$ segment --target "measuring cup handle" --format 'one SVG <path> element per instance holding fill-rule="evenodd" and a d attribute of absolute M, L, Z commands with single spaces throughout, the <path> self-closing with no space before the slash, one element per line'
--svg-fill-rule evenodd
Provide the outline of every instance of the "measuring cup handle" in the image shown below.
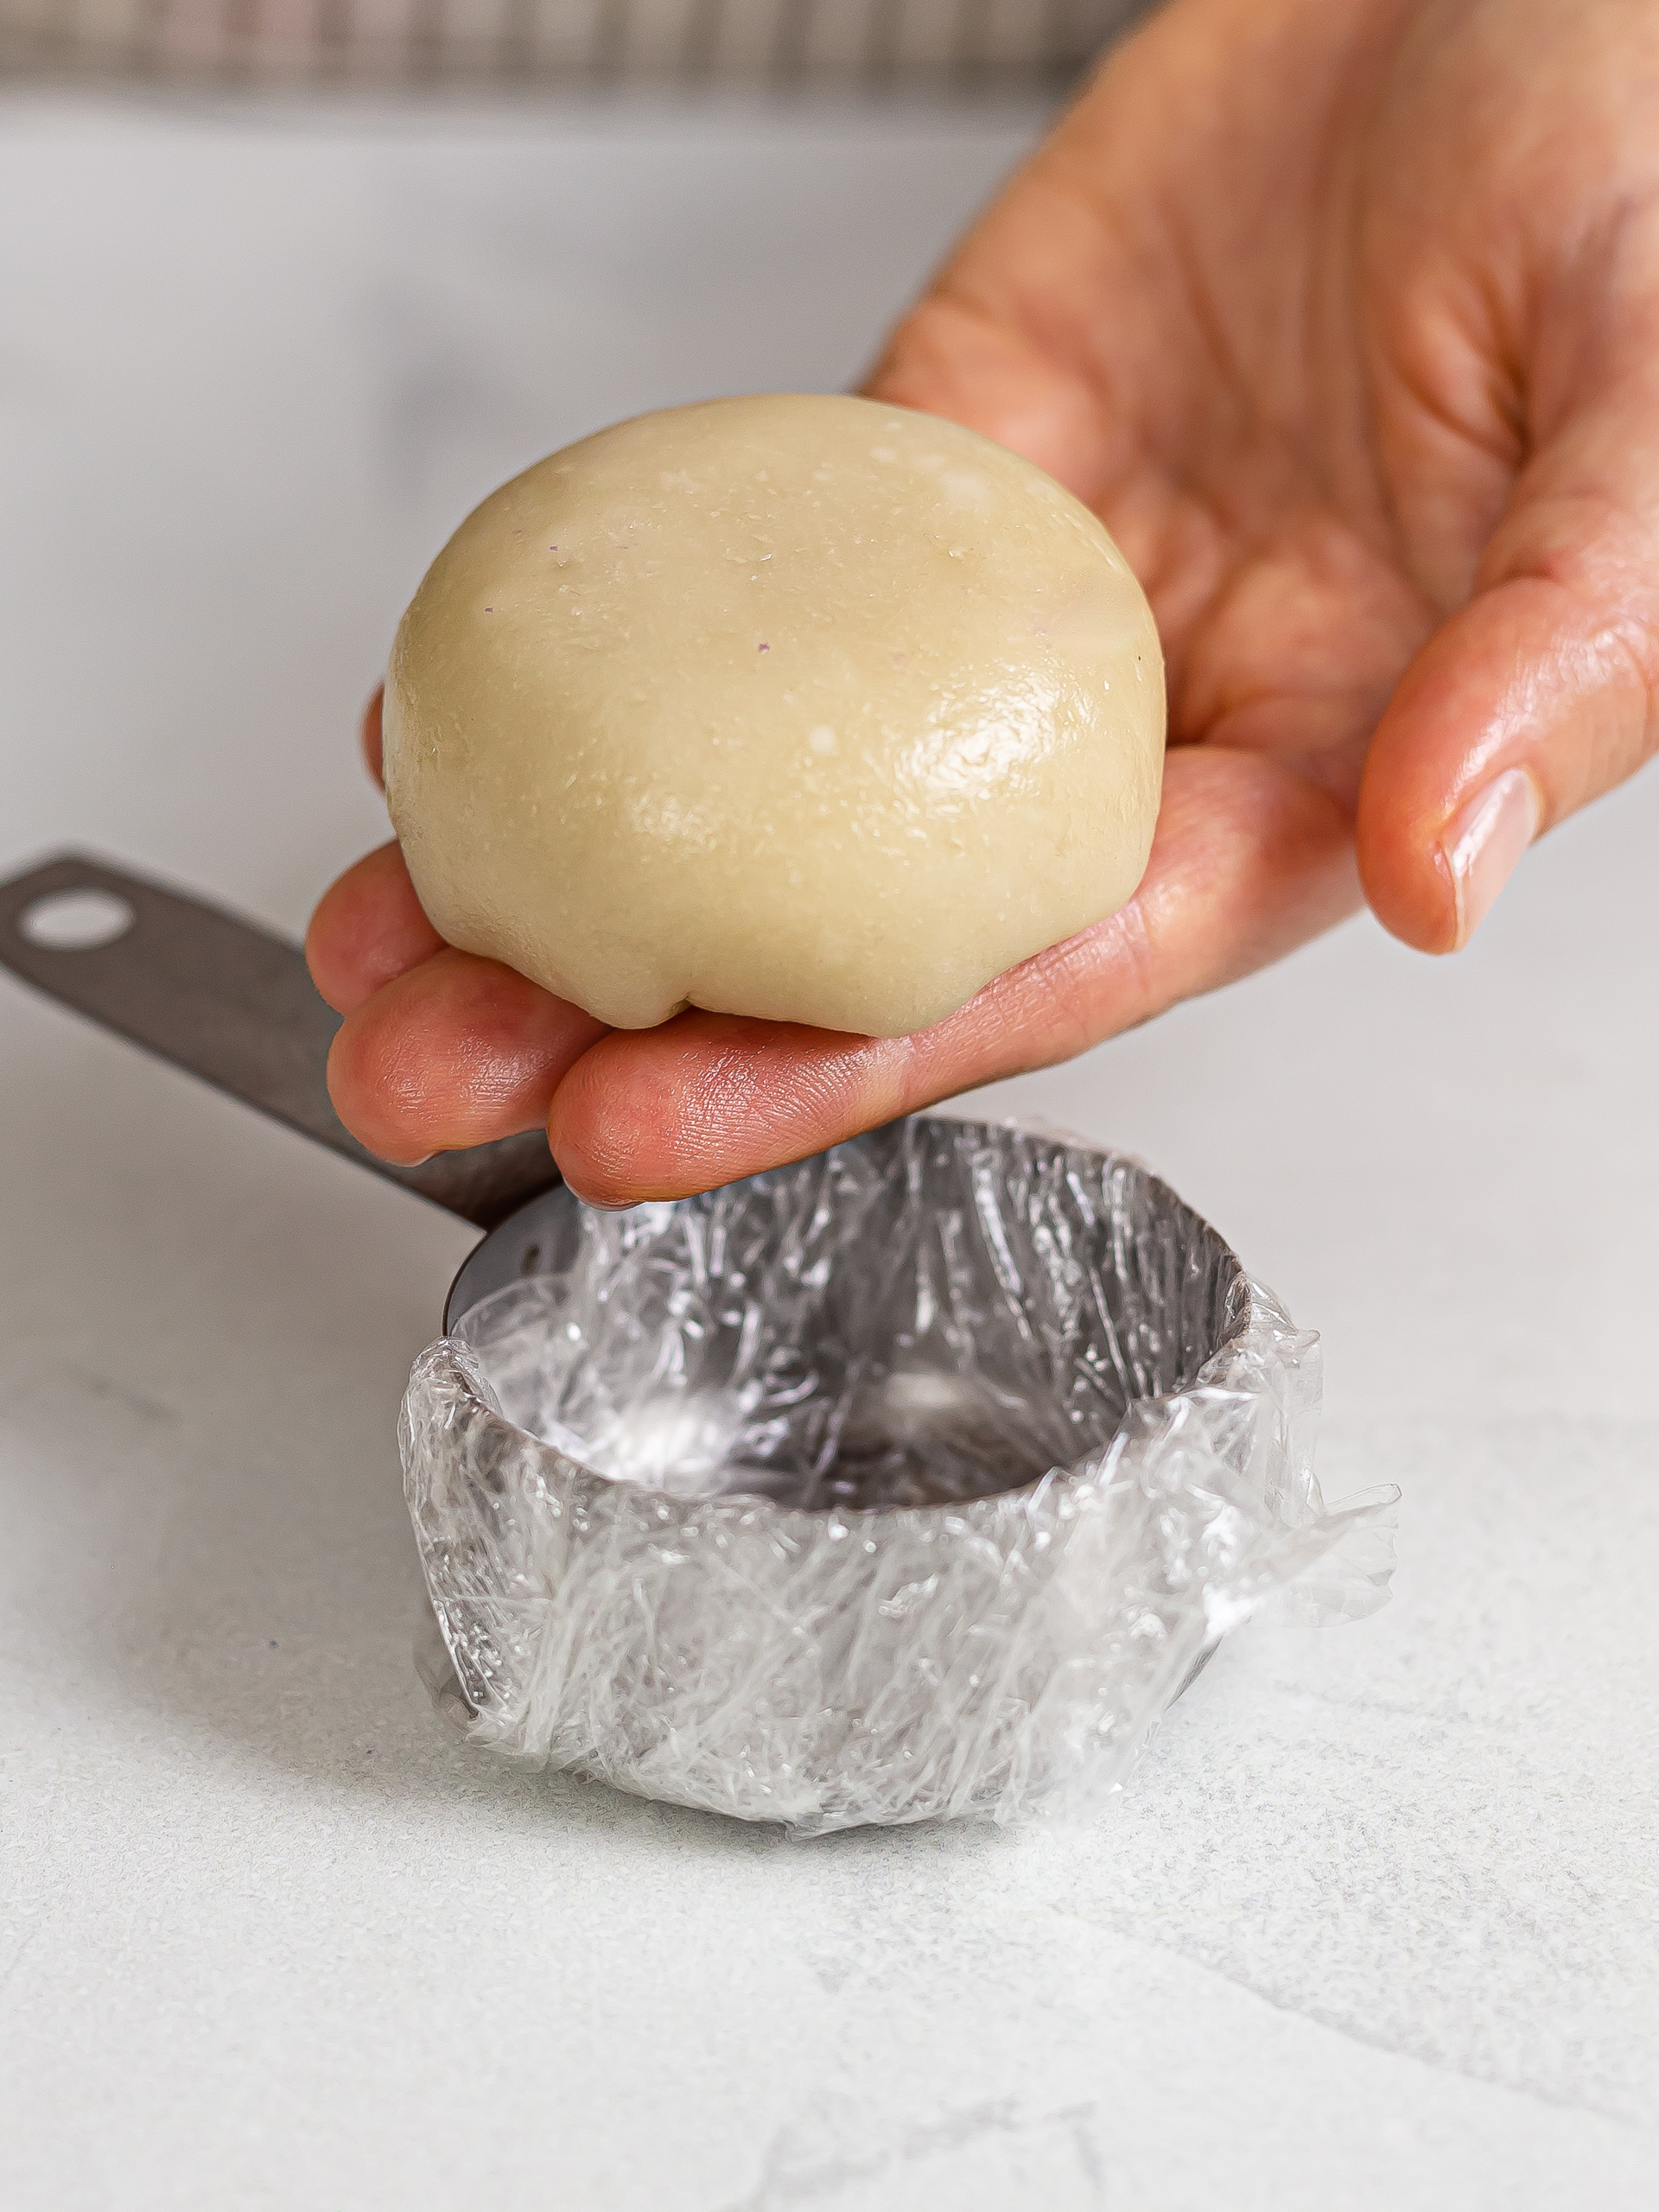
<path fill-rule="evenodd" d="M 51 997 L 270 1116 L 487 1230 L 559 1178 L 543 1133 L 537 1129 L 468 1149 L 442 1154 L 417 1166 L 398 1166 L 375 1158 L 345 1129 L 328 1099 L 325 1077 L 327 1053 L 341 1020 L 317 995 L 297 946 L 213 906 L 82 855 L 64 854 L 0 884 L 0 963 Z M 71 931 L 78 910 L 83 920 L 104 925 Z"/>

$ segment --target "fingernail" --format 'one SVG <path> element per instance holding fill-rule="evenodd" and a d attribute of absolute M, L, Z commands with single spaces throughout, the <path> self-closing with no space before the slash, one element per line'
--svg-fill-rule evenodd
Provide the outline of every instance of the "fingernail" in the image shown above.
<path fill-rule="evenodd" d="M 1543 816 L 1541 798 L 1530 775 L 1522 769 L 1507 771 L 1471 800 L 1450 825 L 1440 847 L 1452 876 L 1456 902 L 1457 931 L 1455 949 L 1465 948 L 1485 918 L 1522 856 L 1537 834 Z"/>

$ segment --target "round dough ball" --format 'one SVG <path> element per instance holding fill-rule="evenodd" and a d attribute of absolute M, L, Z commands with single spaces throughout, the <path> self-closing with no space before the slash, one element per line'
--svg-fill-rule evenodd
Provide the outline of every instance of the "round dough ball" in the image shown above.
<path fill-rule="evenodd" d="M 1045 474 L 988 440 L 938 418 L 856 398 L 778 395 L 683 406 L 623 423 L 549 457 L 494 493 L 460 528 L 428 572 L 396 635 L 384 713 L 388 803 L 418 894 L 433 924 L 453 945 L 498 958 L 612 1026 L 645 1028 L 692 1006 L 874 1035 L 903 1034 L 944 1018 L 1001 971 L 1111 913 L 1130 899 L 1145 868 L 1160 793 L 1165 717 L 1161 653 L 1148 603 L 1102 524 Z"/>

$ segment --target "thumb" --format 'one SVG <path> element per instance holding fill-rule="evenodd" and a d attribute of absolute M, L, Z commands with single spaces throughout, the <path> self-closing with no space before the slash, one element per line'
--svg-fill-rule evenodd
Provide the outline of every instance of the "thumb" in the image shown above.
<path fill-rule="evenodd" d="M 986 435 L 1043 467 L 1088 504 L 1096 504 L 1121 472 L 1128 448 L 1128 433 L 1107 400 L 1092 326 L 1092 303 L 1118 296 L 1128 280 L 1094 200 L 1097 95 L 1086 99 L 1000 192 L 891 334 L 861 388 L 869 397 L 947 417 Z"/>
<path fill-rule="evenodd" d="M 1482 563 L 1474 597 L 1424 644 L 1402 679 L 1371 741 L 1359 795 L 1356 835 L 1362 882 L 1376 916 L 1404 942 L 1430 953 L 1459 950 L 1473 934 L 1535 836 L 1627 778 L 1659 748 L 1659 283 L 1641 329 L 1626 331 L 1623 361 L 1525 468 Z"/>
<path fill-rule="evenodd" d="M 870 398 L 946 417 L 984 435 L 1034 462 L 1084 499 L 1096 496 L 1109 471 L 1098 397 L 1077 372 L 1052 358 L 1036 340 L 966 289 L 954 268 L 913 308 L 889 336 L 882 356 L 868 373 L 861 389 Z"/>

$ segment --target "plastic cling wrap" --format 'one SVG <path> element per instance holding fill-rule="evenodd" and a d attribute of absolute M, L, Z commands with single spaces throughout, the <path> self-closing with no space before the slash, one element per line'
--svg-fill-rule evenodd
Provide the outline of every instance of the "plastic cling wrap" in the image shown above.
<path fill-rule="evenodd" d="M 433 1601 L 476 1740 L 654 1797 L 818 1833 L 861 1823 L 1086 1807 L 1116 1782 L 1209 1649 L 1266 1594 L 1332 1560 L 1339 1540 L 1376 1521 L 1379 1501 L 1327 1512 L 1312 1471 L 1319 1352 L 1211 1230 L 1138 1163 L 1077 1142 L 999 1126 L 920 1117 L 701 1198 L 600 1215 L 562 1193 L 543 1268 L 482 1300 L 416 1363 L 401 1424 L 407 1493 Z M 1382 1603 L 1387 1573 L 1350 1571 L 1344 1611 Z"/>

